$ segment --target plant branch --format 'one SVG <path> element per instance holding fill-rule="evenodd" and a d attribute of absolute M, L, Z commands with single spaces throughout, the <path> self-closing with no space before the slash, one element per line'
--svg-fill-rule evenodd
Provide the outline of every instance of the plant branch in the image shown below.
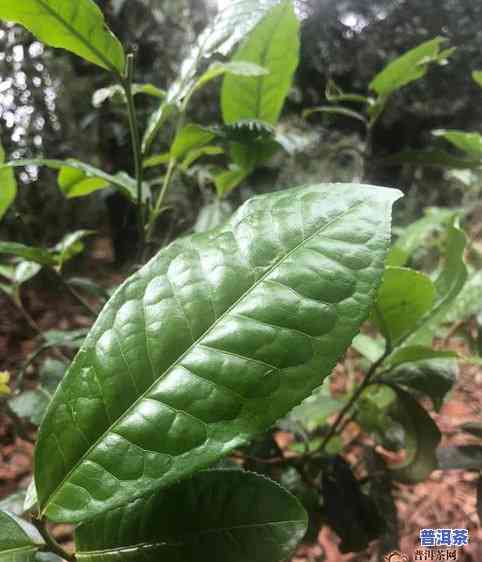
<path fill-rule="evenodd" d="M 63 559 L 69 562 L 75 562 L 76 560 L 75 555 L 68 552 L 59 544 L 56 541 L 50 534 L 46 528 L 46 524 L 44 519 L 37 519 L 33 518 L 32 522 L 37 529 L 44 540 L 45 541 L 45 545 L 44 549 L 53 553 L 59 556 Z"/>
<path fill-rule="evenodd" d="M 154 208 L 149 219 L 146 236 L 146 241 L 149 242 L 151 241 L 154 232 L 155 224 L 159 215 L 161 211 L 164 200 L 170 186 L 173 175 L 175 170 L 176 164 L 176 160 L 171 158 L 169 162 L 166 174 Z"/>
<path fill-rule="evenodd" d="M 132 53 L 127 56 L 127 74 L 126 78 L 120 78 L 120 83 L 125 93 L 127 104 L 128 115 L 131 139 L 134 161 L 136 182 L 137 186 L 137 208 L 138 226 L 139 246 L 142 250 L 145 238 L 144 227 L 144 214 L 142 193 L 143 189 L 143 176 L 142 155 L 141 142 L 132 88 L 134 71 L 134 56 Z"/>

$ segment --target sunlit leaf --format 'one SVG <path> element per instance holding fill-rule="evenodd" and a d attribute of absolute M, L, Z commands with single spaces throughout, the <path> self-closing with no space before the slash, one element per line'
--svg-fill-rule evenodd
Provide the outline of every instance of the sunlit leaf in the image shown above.
<path fill-rule="evenodd" d="M 0 168 L 0 221 L 15 199 L 17 191 L 17 184 L 13 170 L 6 168 Z M 0 164 L 5 163 L 5 152 L 0 142 Z"/>

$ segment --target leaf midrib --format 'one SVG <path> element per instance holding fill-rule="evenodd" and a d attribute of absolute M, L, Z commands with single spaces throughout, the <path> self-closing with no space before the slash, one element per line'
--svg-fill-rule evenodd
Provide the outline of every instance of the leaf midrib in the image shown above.
<path fill-rule="evenodd" d="M 73 34 L 76 38 L 100 60 L 101 60 L 106 67 L 112 72 L 120 76 L 118 69 L 105 57 L 102 52 L 95 47 L 66 20 L 61 16 L 47 4 L 46 4 L 44 0 L 36 0 L 48 13 L 68 29 L 69 32 Z"/>
<path fill-rule="evenodd" d="M 79 459 L 62 480 L 49 495 L 49 499 L 46 503 L 40 514 L 45 515 L 54 498 L 75 471 L 99 443 L 101 443 L 112 430 L 117 425 L 138 406 L 139 403 L 151 392 L 152 388 L 187 356 L 197 345 L 227 317 L 236 306 L 262 283 L 266 280 L 276 268 L 304 245 L 335 223 L 344 218 L 353 211 L 364 205 L 366 201 L 358 201 L 334 218 L 330 220 L 301 242 L 275 262 L 251 287 L 240 295 L 240 296 L 213 324 L 176 359 L 136 400 L 132 405 L 103 432 Z"/>
<path fill-rule="evenodd" d="M 82 557 L 103 555 L 116 554 L 120 554 L 138 549 L 147 550 L 155 549 L 163 546 L 177 548 L 181 548 L 187 545 L 194 538 L 209 534 L 220 534 L 238 530 L 259 528 L 285 525 L 304 524 L 304 519 L 294 519 L 296 520 L 268 521 L 256 523 L 214 528 L 188 534 L 187 539 L 180 543 L 160 541 L 158 542 L 148 542 L 138 543 L 132 546 L 114 547 L 105 549 L 89 551 L 83 551 L 76 553 L 78 558 Z"/>
<path fill-rule="evenodd" d="M 6 550 L 0 550 L 0 557 L 6 554 L 9 554 L 23 552 L 34 552 L 40 549 L 43 545 L 41 544 L 34 544 L 30 545 L 27 545 L 20 547 L 11 548 Z"/>

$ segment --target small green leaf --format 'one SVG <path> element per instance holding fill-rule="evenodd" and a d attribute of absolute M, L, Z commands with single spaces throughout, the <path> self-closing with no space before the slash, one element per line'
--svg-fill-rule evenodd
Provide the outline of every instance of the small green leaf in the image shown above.
<path fill-rule="evenodd" d="M 52 169 L 60 170 L 63 175 L 62 181 L 65 182 L 65 192 L 68 197 L 75 197 L 88 194 L 93 191 L 86 189 L 84 193 L 79 185 L 90 186 L 95 185 L 97 190 L 109 184 L 118 189 L 130 199 L 136 202 L 137 192 L 136 183 L 134 179 L 129 176 L 125 172 L 121 172 L 114 175 L 110 175 L 95 167 L 74 159 L 61 160 L 47 159 L 29 159 L 27 160 L 18 160 L 12 161 L 0 166 L 0 172 L 3 168 L 33 166 L 45 166 Z M 98 180 L 104 180 L 104 184 L 97 183 L 91 184 L 81 184 L 86 178 Z M 80 171 L 85 177 L 80 175 L 76 176 L 73 171 Z M 73 170 L 71 174 L 67 174 L 67 169 Z M 72 189 L 74 195 L 70 194 Z"/>
<path fill-rule="evenodd" d="M 373 103 L 373 100 L 365 96 L 357 94 L 343 92 L 339 86 L 332 80 L 328 80 L 325 92 L 325 95 L 328 101 L 336 103 L 343 102 L 353 102 L 357 103 L 368 104 Z"/>
<path fill-rule="evenodd" d="M 472 75 L 475 82 L 476 81 L 482 88 L 482 70 L 478 70 L 480 71 L 474 71 Z"/>
<path fill-rule="evenodd" d="M 40 426 L 48 406 L 51 400 L 51 395 L 42 388 L 40 387 L 35 390 L 27 390 L 9 400 L 9 405 L 11 409 L 17 416 L 29 420 L 33 425 Z"/>
<path fill-rule="evenodd" d="M 6 168 L 0 168 L 0 221 L 15 199 L 17 191 L 17 184 L 13 170 Z M 0 142 L 0 164 L 5 163 L 5 152 Z"/>
<path fill-rule="evenodd" d="M 115 84 L 95 91 L 92 97 L 92 105 L 97 108 L 104 104 L 107 101 L 111 101 L 115 103 L 126 103 L 126 98 L 124 90 L 122 86 L 118 84 Z M 146 83 L 148 84 L 132 84 L 132 94 L 134 95 L 143 94 L 163 100 L 166 96 L 166 92 L 158 88 L 152 84 Z"/>
<path fill-rule="evenodd" d="M 89 177 L 82 171 L 74 168 L 66 167 L 62 167 L 58 175 L 58 184 L 61 191 L 65 194 L 67 198 L 74 198 L 88 195 L 96 191 L 101 190 L 109 186 L 110 182 L 98 177 Z"/>
<path fill-rule="evenodd" d="M 80 253 L 84 250 L 84 245 L 82 241 L 88 236 L 92 236 L 94 232 L 90 230 L 80 230 L 66 234 L 62 239 L 52 250 L 54 252 L 56 261 L 58 266 L 61 267 L 68 261 Z"/>
<path fill-rule="evenodd" d="M 164 249 L 118 288 L 97 320 L 55 394 L 41 427 L 36 449 L 35 476 L 41 512 L 54 521 L 80 522 L 136 498 L 189 477 L 200 468 L 210 465 L 267 428 L 313 392 L 334 367 L 365 320 L 382 275 L 389 240 L 391 205 L 400 195 L 399 191 L 354 184 L 322 184 L 275 192 L 248 200 L 220 229 L 179 239 Z"/>
<path fill-rule="evenodd" d="M 41 264 L 29 261 L 21 261 L 16 265 L 15 272 L 14 282 L 18 286 L 24 283 L 31 279 L 40 272 L 42 268 Z"/>
<path fill-rule="evenodd" d="M 114 557 L 120 562 L 142 559 L 146 562 L 157 562 L 162 559 L 178 562 L 198 562 L 205 559 L 214 562 L 238 562 L 242 560 L 253 562 L 280 562 L 288 559 L 299 541 L 303 538 L 307 528 L 307 514 L 297 499 L 279 485 L 259 475 L 238 470 L 212 470 L 199 472 L 191 479 L 175 485 L 165 491 L 125 506 L 78 527 L 76 531 L 76 544 L 79 557 L 86 562 L 102 562 L 107 557 Z"/>
<path fill-rule="evenodd" d="M 24 0 L 18 2 L 6 0 L 0 4 L 0 19 L 19 23 L 28 29 L 41 41 L 47 45 L 68 50 L 89 61 L 120 75 L 124 74 L 125 58 L 123 47 L 106 25 L 103 14 L 93 0 L 76 0 L 76 2 L 68 2 L 56 0 Z"/>
<path fill-rule="evenodd" d="M 422 317 L 432 308 L 435 298 L 435 287 L 429 276 L 422 273 L 408 268 L 392 267 L 387 267 L 380 287 L 377 294 L 376 305 L 371 317 L 373 323 L 389 338 L 391 342 L 395 342 L 414 328 Z"/>
<path fill-rule="evenodd" d="M 455 130 L 448 130 L 440 129 L 432 132 L 433 136 L 439 137 L 443 138 L 464 152 L 473 157 L 481 159 L 482 157 L 482 136 L 478 133 L 472 133 Z"/>
<path fill-rule="evenodd" d="M 342 408 L 347 400 L 334 399 L 329 391 L 327 392 L 323 387 L 312 396 L 308 398 L 301 404 L 292 410 L 288 418 L 300 424 L 308 431 L 313 431 L 327 423 L 328 418 L 334 414 Z"/>
<path fill-rule="evenodd" d="M 423 77 L 426 73 L 430 64 L 437 63 L 446 58 L 449 53 L 446 50 L 441 52 L 441 48 L 446 39 L 437 36 L 436 38 L 423 43 L 415 48 L 407 52 L 393 61 L 387 66 L 374 78 L 370 84 L 370 89 L 374 91 L 381 97 L 387 97 L 397 90 L 410 83 Z"/>
<path fill-rule="evenodd" d="M 210 81 L 226 74 L 231 74 L 236 76 L 253 77 L 259 77 L 269 74 L 268 70 L 254 63 L 239 60 L 239 61 L 226 62 L 224 63 L 219 61 L 212 63 L 208 69 L 197 81 L 193 89 L 195 91 L 201 88 Z"/>
<path fill-rule="evenodd" d="M 187 171 L 191 165 L 195 162 L 200 158 L 204 156 L 215 156 L 219 155 L 224 154 L 224 149 L 220 147 L 213 145 L 209 145 L 198 148 L 190 150 L 186 155 L 180 166 L 181 170 Z"/>
<path fill-rule="evenodd" d="M 38 531 L 30 524 L 14 515 L 5 511 L 0 511 L 0 560 L 3 562 L 33 562 L 35 553 L 44 543 Z"/>
<path fill-rule="evenodd" d="M 392 465 L 392 477 L 396 480 L 406 483 L 417 483 L 425 480 L 438 465 L 436 450 L 441 439 L 441 434 L 433 420 L 423 407 L 408 393 L 397 386 L 389 385 L 397 393 L 397 399 L 391 407 L 389 411 L 390 416 L 402 425 L 405 433 L 405 446 L 406 456 L 404 461 L 396 466 Z"/>
<path fill-rule="evenodd" d="M 274 125 L 278 120 L 286 97 L 290 89 L 294 73 L 298 64 L 299 52 L 299 22 L 295 14 L 291 0 L 284 0 L 272 9 L 257 26 L 233 57 L 233 62 L 243 61 L 254 63 L 266 69 L 269 74 L 256 77 L 226 75 L 223 82 L 221 104 L 224 123 L 231 123 L 248 119 L 258 119 Z"/>
<path fill-rule="evenodd" d="M 470 317 L 477 314 L 482 307 L 482 271 L 477 271 L 471 275 L 465 284 L 457 298 L 453 302 L 445 319 L 446 323 L 451 323 L 459 321 L 465 321 Z"/>
<path fill-rule="evenodd" d="M 42 248 L 27 246 L 19 243 L 11 242 L 0 242 L 0 254 L 6 254 L 11 255 L 42 265 L 53 266 L 57 263 L 55 258 L 49 251 Z"/>
<path fill-rule="evenodd" d="M 364 115 L 356 111 L 340 106 L 317 106 L 319 107 L 309 108 L 303 112 L 303 118 L 306 118 L 316 113 L 321 113 L 341 115 L 347 117 L 355 119 L 362 122 L 366 125 L 367 121 Z"/>
<path fill-rule="evenodd" d="M 385 349 L 385 345 L 383 339 L 376 339 L 372 337 L 365 334 L 359 333 L 354 339 L 352 343 L 352 347 L 361 355 L 367 359 L 372 363 L 376 362 L 383 354 Z"/>
<path fill-rule="evenodd" d="M 411 361 L 403 364 L 392 370 L 388 374 L 384 376 L 382 380 L 400 385 L 429 397 L 432 401 L 436 411 L 439 411 L 447 394 L 452 389 L 457 377 L 457 364 L 453 359 L 435 358 L 437 359 Z"/>
<path fill-rule="evenodd" d="M 231 164 L 228 170 L 223 170 L 213 175 L 213 180 L 215 184 L 217 193 L 220 198 L 223 197 L 239 185 L 249 175 L 251 171 L 234 164 Z"/>
<path fill-rule="evenodd" d="M 170 152 L 164 152 L 166 153 L 158 154 L 154 155 L 143 160 L 143 166 L 145 169 L 162 165 L 165 165 L 169 163 L 171 156 Z"/>
<path fill-rule="evenodd" d="M 186 124 L 177 134 L 170 149 L 171 158 L 176 159 L 180 159 L 190 151 L 201 147 L 207 144 L 216 136 L 214 132 L 198 125 L 194 124 Z"/>

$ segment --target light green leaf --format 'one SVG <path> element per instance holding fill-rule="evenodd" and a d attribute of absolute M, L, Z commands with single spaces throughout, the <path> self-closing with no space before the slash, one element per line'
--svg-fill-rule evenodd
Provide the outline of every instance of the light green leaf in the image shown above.
<path fill-rule="evenodd" d="M 437 37 L 426 42 L 407 52 L 390 63 L 371 81 L 369 88 L 382 97 L 387 97 L 397 90 L 410 83 L 423 77 L 427 72 L 431 63 L 438 63 L 445 59 L 449 53 L 446 51 L 441 51 L 441 47 L 446 40 L 442 37 Z"/>
<path fill-rule="evenodd" d="M 98 177 L 89 177 L 81 170 L 64 166 L 60 170 L 58 177 L 58 184 L 61 191 L 65 194 L 67 198 L 73 198 L 85 196 L 110 186 L 110 182 Z"/>
<path fill-rule="evenodd" d="M 291 87 L 293 76 L 298 64 L 299 56 L 299 23 L 290 0 L 284 0 L 270 11 L 254 30 L 233 57 L 233 61 L 248 61 L 267 69 L 269 75 L 254 77 L 226 75 L 223 82 L 221 104 L 224 123 L 231 123 L 248 119 L 258 119 L 274 125 L 278 120 L 286 97 Z"/>
<path fill-rule="evenodd" d="M 244 559 L 253 562 L 280 562 L 289 558 L 297 544 L 304 536 L 307 526 L 307 514 L 297 499 L 276 483 L 262 476 L 238 470 L 213 470 L 199 472 L 190 480 L 185 481 L 157 494 L 127 505 L 78 527 L 76 534 L 77 551 L 80 558 L 86 562 L 101 562 L 107 557 L 114 557 L 120 562 L 128 562 L 141 559 L 147 562 L 157 562 L 165 559 L 174 562 L 197 562 L 204 559 L 213 562 L 239 562 Z"/>
<path fill-rule="evenodd" d="M 239 185 L 251 172 L 251 170 L 242 167 L 236 164 L 231 164 L 228 170 L 223 170 L 213 175 L 213 180 L 215 184 L 217 193 L 220 198 L 223 197 Z"/>
<path fill-rule="evenodd" d="M 223 148 L 213 145 L 208 145 L 196 149 L 190 150 L 186 155 L 180 166 L 181 170 L 187 171 L 191 165 L 195 162 L 200 158 L 204 156 L 215 156 L 219 155 L 224 154 Z"/>
<path fill-rule="evenodd" d="M 417 249 L 421 246 L 430 235 L 437 232 L 442 232 L 447 225 L 453 220 L 455 214 L 452 210 L 440 208 L 429 208 L 425 210 L 425 216 L 402 229 L 388 256 L 387 261 L 387 266 L 403 266 Z"/>
<path fill-rule="evenodd" d="M 201 88 L 210 81 L 226 74 L 231 74 L 236 76 L 253 77 L 258 77 L 268 75 L 268 70 L 258 65 L 251 62 L 239 61 L 225 62 L 225 63 L 217 61 L 211 64 L 207 71 L 200 77 L 193 88 L 193 92 Z"/>
<path fill-rule="evenodd" d="M 31 279 L 39 273 L 42 268 L 41 264 L 29 261 L 20 261 L 16 266 L 15 270 L 15 274 L 14 283 L 19 286 L 24 283 Z"/>
<path fill-rule="evenodd" d="M 473 133 L 463 131 L 439 129 L 432 132 L 434 136 L 443 138 L 461 150 L 473 157 L 478 158 L 482 158 L 482 137 L 479 133 L 471 132 Z"/>
<path fill-rule="evenodd" d="M 457 298 L 453 302 L 445 319 L 446 323 L 451 323 L 459 321 L 463 321 L 479 312 L 482 308 L 482 271 L 477 271 L 469 277 Z"/>
<path fill-rule="evenodd" d="M 172 144 L 170 153 L 172 159 L 180 159 L 190 151 L 201 147 L 207 144 L 216 136 L 214 132 L 196 124 L 187 124 L 178 132 Z"/>
<path fill-rule="evenodd" d="M 14 173 L 11 169 L 0 168 L 0 221 L 8 209 L 15 199 L 17 191 L 17 185 Z M 1 143 L 0 144 L 0 164 L 5 163 L 5 152 Z"/>
<path fill-rule="evenodd" d="M 77 0 L 73 2 L 68 2 L 61 0 L 23 0 L 19 2 L 4 0 L 0 5 L 0 19 L 19 23 L 28 29 L 41 41 L 47 45 L 68 50 L 89 61 L 120 75 L 124 74 L 125 58 L 123 47 L 107 26 L 101 11 L 93 0 Z"/>
<path fill-rule="evenodd" d="M 32 562 L 37 551 L 44 543 L 39 533 L 32 525 L 12 514 L 6 511 L 0 511 L 0 562 Z"/>
<path fill-rule="evenodd" d="M 169 163 L 171 156 L 170 152 L 165 152 L 167 153 L 157 154 L 143 160 L 143 166 L 145 169 L 162 165 L 165 165 Z"/>
<path fill-rule="evenodd" d="M 402 364 L 432 359 L 454 359 L 458 357 L 457 353 L 453 351 L 432 349 L 431 347 L 419 346 L 416 345 L 397 349 L 390 357 L 386 364 L 393 368 Z"/>
<path fill-rule="evenodd" d="M 378 291 L 375 308 L 371 317 L 372 321 L 391 342 L 395 342 L 414 328 L 423 316 L 432 309 L 435 297 L 435 287 L 429 276 L 422 273 L 408 268 L 392 267 L 386 267 L 382 283 Z"/>
<path fill-rule="evenodd" d="M 74 159 L 61 160 L 47 159 L 12 160 L 0 167 L 0 172 L 3 168 L 33 166 L 45 166 L 52 169 L 60 170 L 62 183 L 60 187 L 67 197 L 74 197 L 86 195 L 92 192 L 92 186 L 95 185 L 97 189 L 101 189 L 109 184 L 117 188 L 125 195 L 133 201 L 136 201 L 137 195 L 136 181 L 124 172 L 113 175 L 108 174 L 93 166 Z M 97 180 L 97 183 L 85 183 L 86 179 Z M 75 171 L 83 173 L 76 176 Z M 101 184 L 100 180 L 104 180 L 105 184 Z M 65 170 L 71 169 L 70 174 Z"/>
<path fill-rule="evenodd" d="M 292 189 L 253 198 L 242 206 L 225 225 L 211 232 L 182 238 L 168 246 L 117 290 L 99 317 L 57 391 L 40 430 L 36 451 L 35 474 L 41 512 L 56 521 L 80 522 L 147 493 L 169 485 L 214 462 L 271 425 L 309 395 L 331 371 L 365 320 L 381 276 L 389 239 L 391 205 L 401 194 L 396 190 L 350 184 L 325 184 Z"/>
<path fill-rule="evenodd" d="M 88 236 L 92 236 L 94 232 L 90 230 L 79 230 L 66 234 L 58 244 L 53 249 L 58 266 L 61 267 L 68 261 L 80 253 L 84 251 L 84 245 L 82 241 Z"/>
<path fill-rule="evenodd" d="M 19 243 L 11 242 L 0 242 L 0 254 L 12 255 L 41 265 L 53 266 L 57 263 L 54 256 L 49 251 L 42 248 L 27 246 Z"/>
<path fill-rule="evenodd" d="M 226 56 L 230 53 L 233 47 L 251 31 L 271 8 L 279 4 L 280 0 L 231 0 L 218 14 L 212 23 L 201 34 L 182 64 L 179 76 L 169 89 L 165 100 L 151 117 L 144 135 L 142 145 L 143 154 L 147 154 L 154 139 L 164 124 L 172 115 L 178 106 L 195 84 L 198 70 L 204 59 L 210 57 L 216 53 Z"/>
<path fill-rule="evenodd" d="M 126 98 L 124 90 L 122 86 L 118 84 L 114 84 L 107 87 L 95 91 L 92 97 L 92 105 L 97 108 L 104 104 L 107 101 L 111 101 L 115 103 L 126 103 Z M 149 83 L 144 84 L 132 84 L 132 94 L 134 95 L 143 94 L 163 100 L 166 96 L 166 92 Z"/>
<path fill-rule="evenodd" d="M 215 201 L 207 205 L 201 209 L 193 230 L 197 233 L 207 232 L 208 231 L 218 227 L 225 223 L 233 213 L 233 209 L 230 203 L 216 199 Z"/>
<path fill-rule="evenodd" d="M 383 380 L 414 390 L 427 396 L 432 400 L 435 410 L 439 411 L 447 394 L 452 388 L 456 380 L 457 374 L 457 363 L 452 358 L 448 359 L 439 358 L 427 360 L 418 360 L 407 362 L 395 369 L 385 376 Z"/>
<path fill-rule="evenodd" d="M 391 407 L 389 411 L 390 416 L 402 425 L 405 433 L 405 449 L 406 455 L 404 461 L 396 465 L 392 465 L 392 478 L 405 483 L 412 484 L 424 481 L 438 465 L 436 451 L 441 439 L 440 431 L 430 416 L 420 404 L 408 393 L 399 387 L 390 385 L 397 395 L 397 399 Z"/>
<path fill-rule="evenodd" d="M 474 80 L 482 87 L 482 70 L 478 70 L 480 71 L 474 71 L 472 75 Z"/>
<path fill-rule="evenodd" d="M 316 107 L 310 108 L 303 112 L 303 118 L 306 118 L 316 113 L 323 113 L 340 115 L 351 118 L 355 119 L 362 122 L 366 125 L 367 121 L 364 115 L 356 111 L 340 106 L 320 106 Z"/>

